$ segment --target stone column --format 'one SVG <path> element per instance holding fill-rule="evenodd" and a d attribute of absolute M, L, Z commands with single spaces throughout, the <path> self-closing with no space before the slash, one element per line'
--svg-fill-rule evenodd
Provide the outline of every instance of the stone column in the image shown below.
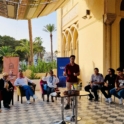
<path fill-rule="evenodd" d="M 116 18 L 116 14 L 112 13 L 107 13 L 105 14 L 104 15 L 105 32 L 105 38 L 104 36 L 105 40 L 104 43 L 105 41 L 104 45 L 105 43 L 104 52 L 104 59 L 105 59 L 104 61 L 105 65 L 104 63 L 105 69 L 104 67 L 105 71 L 109 68 L 111 67 L 111 41 L 112 43 L 111 38 L 111 26 L 114 21 Z"/>

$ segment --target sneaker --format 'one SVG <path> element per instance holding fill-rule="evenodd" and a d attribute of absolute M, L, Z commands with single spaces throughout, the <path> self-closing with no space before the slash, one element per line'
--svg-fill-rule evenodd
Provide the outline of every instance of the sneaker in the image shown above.
<path fill-rule="evenodd" d="M 119 102 L 120 105 L 123 104 L 123 99 L 121 98 L 120 97 Z"/>
<path fill-rule="evenodd" d="M 108 98 L 108 102 L 111 104 L 112 103 L 112 99 L 110 98 Z"/>
<path fill-rule="evenodd" d="M 28 99 L 27 104 L 31 104 L 31 103 Z"/>
<path fill-rule="evenodd" d="M 39 98 L 35 95 L 33 95 L 33 98 L 35 99 Z"/>
<path fill-rule="evenodd" d="M 109 102 L 109 98 L 105 98 L 105 102 Z"/>
<path fill-rule="evenodd" d="M 54 100 L 50 100 L 53 102 L 54 102 Z"/>
<path fill-rule="evenodd" d="M 68 103 L 65 107 L 66 111 L 68 109 L 70 109 L 70 105 Z"/>

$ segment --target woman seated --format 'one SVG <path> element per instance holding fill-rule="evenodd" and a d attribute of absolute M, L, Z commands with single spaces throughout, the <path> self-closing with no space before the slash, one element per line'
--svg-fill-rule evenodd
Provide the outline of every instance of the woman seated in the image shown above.
<path fill-rule="evenodd" d="M 30 97 L 31 95 L 34 99 L 38 99 L 37 98 L 34 94 L 30 86 L 28 86 L 28 82 L 33 83 L 31 84 L 35 85 L 31 80 L 26 77 L 24 77 L 22 71 L 19 72 L 19 77 L 15 80 L 14 85 L 17 86 L 21 86 L 25 92 L 27 100 L 27 103 L 30 104 Z"/>
<path fill-rule="evenodd" d="M 59 79 L 54 75 L 52 70 L 50 70 L 49 75 L 48 77 L 46 72 L 45 78 L 44 76 L 42 80 L 47 82 L 47 102 L 49 102 L 49 95 L 53 92 L 55 92 L 55 88 L 57 88 L 57 84 L 59 81 Z M 54 102 L 52 95 L 51 97 L 51 101 Z"/>

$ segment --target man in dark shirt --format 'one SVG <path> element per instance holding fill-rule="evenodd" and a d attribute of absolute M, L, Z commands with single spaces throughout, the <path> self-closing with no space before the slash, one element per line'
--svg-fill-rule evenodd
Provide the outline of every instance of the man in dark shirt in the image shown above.
<path fill-rule="evenodd" d="M 8 73 L 3 73 L 3 78 L 0 79 L 0 90 L 2 91 L 3 103 L 4 107 L 9 109 L 11 107 L 9 105 L 12 99 L 13 95 L 14 87 L 10 81 L 8 79 Z"/>
<path fill-rule="evenodd" d="M 104 85 L 101 89 L 101 91 L 105 97 L 106 98 L 105 101 L 111 103 L 112 101 L 110 91 L 112 89 L 115 87 L 115 82 L 117 75 L 115 74 L 115 70 L 111 68 L 109 68 L 108 71 L 108 75 L 105 76 Z M 106 92 L 107 90 L 107 94 Z"/>
<path fill-rule="evenodd" d="M 70 63 L 66 65 L 65 69 L 64 76 L 67 76 L 67 80 L 66 84 L 67 90 L 71 90 L 71 86 L 76 83 L 78 83 L 77 76 L 81 75 L 80 74 L 79 64 L 78 66 L 75 62 L 75 55 L 71 55 L 70 58 Z M 67 106 L 66 104 L 65 109 L 70 109 L 70 98 L 68 96 L 67 102 Z"/>
<path fill-rule="evenodd" d="M 123 104 L 124 94 L 124 78 L 123 69 L 122 68 L 118 68 L 117 71 L 118 76 L 117 77 L 115 83 L 115 88 L 114 88 L 110 90 L 110 94 L 111 94 L 118 98 L 119 100 L 119 104 Z"/>

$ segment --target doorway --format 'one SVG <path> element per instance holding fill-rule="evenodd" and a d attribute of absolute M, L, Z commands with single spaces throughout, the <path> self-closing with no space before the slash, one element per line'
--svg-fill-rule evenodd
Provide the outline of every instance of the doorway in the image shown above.
<path fill-rule="evenodd" d="M 124 68 L 124 19 L 121 19 L 120 24 L 120 67 Z"/>

